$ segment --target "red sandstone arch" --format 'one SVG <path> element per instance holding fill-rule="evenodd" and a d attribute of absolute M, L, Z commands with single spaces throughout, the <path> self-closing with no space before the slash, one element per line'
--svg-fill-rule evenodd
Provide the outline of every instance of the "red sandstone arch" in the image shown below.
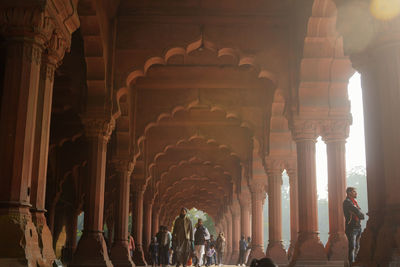
<path fill-rule="evenodd" d="M 167 65 L 170 58 L 180 55 L 185 56 L 189 55 L 193 51 L 197 50 L 203 46 L 205 48 L 216 53 L 216 57 L 220 58 L 224 56 L 229 56 L 236 60 L 238 67 L 246 65 L 249 65 L 253 67 L 258 70 L 258 78 L 266 78 L 270 80 L 276 84 L 277 80 L 276 75 L 261 66 L 254 57 L 248 56 L 245 55 L 236 49 L 227 47 L 226 48 L 216 49 L 214 44 L 212 42 L 205 40 L 201 37 L 200 39 L 188 45 L 186 48 L 182 47 L 174 47 L 169 49 L 165 52 L 163 56 L 157 56 L 149 58 L 143 65 L 143 70 L 136 70 L 132 71 L 127 75 L 125 87 L 130 88 L 134 84 L 137 78 L 146 76 L 147 73 L 150 68 L 155 65 Z"/>
<path fill-rule="evenodd" d="M 240 185 L 241 174 L 240 169 L 240 159 L 234 153 L 230 151 L 228 147 L 223 145 L 219 145 L 215 140 L 209 139 L 208 140 L 202 136 L 195 135 L 185 140 L 180 140 L 173 146 L 168 146 L 163 152 L 156 155 L 154 161 L 149 166 L 149 176 L 147 182 L 148 184 L 154 178 L 156 183 L 161 176 L 161 174 L 169 169 L 169 165 L 177 165 L 181 161 L 190 158 L 196 157 L 202 160 L 209 160 L 215 164 L 220 165 L 226 170 L 230 170 L 233 179 L 238 186 Z"/>

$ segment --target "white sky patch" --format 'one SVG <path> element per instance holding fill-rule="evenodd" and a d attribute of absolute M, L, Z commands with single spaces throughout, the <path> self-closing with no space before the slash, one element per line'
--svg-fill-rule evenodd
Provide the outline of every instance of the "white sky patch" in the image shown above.
<path fill-rule="evenodd" d="M 347 171 L 359 166 L 366 167 L 365 158 L 365 146 L 364 127 L 363 108 L 361 84 L 359 73 L 355 73 L 349 80 L 348 92 L 351 103 L 351 112 L 353 119 L 353 123 L 350 128 L 350 133 L 346 145 L 346 167 Z M 327 198 L 327 164 L 326 145 L 319 137 L 316 146 L 316 166 L 317 184 L 318 198 Z"/>

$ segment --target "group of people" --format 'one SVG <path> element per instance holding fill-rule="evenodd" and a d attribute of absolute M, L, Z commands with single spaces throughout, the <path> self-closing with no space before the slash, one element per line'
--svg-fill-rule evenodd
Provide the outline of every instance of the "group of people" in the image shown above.
<path fill-rule="evenodd" d="M 160 226 L 160 230 L 152 240 L 151 244 L 149 246 L 149 254 L 151 257 L 153 267 L 160 264 L 164 267 L 168 265 L 185 266 L 190 265 L 199 266 L 222 265 L 226 244 L 226 240 L 222 231 L 215 240 L 213 235 L 210 235 L 209 231 L 203 224 L 202 219 L 198 219 L 197 225 L 193 228 L 191 221 L 187 216 L 187 208 L 182 208 L 179 217 L 175 220 L 172 235 L 168 230 L 166 226 Z"/>
<path fill-rule="evenodd" d="M 207 228 L 203 224 L 203 222 L 200 218 L 194 229 L 193 228 L 191 221 L 187 215 L 187 208 L 182 208 L 179 215 L 175 220 L 172 235 L 165 226 L 161 226 L 159 231 L 150 244 L 149 251 L 154 266 L 160 264 L 164 267 L 171 264 L 185 267 L 192 264 L 198 267 L 204 265 L 209 266 L 213 264 L 217 265 L 222 265 L 226 244 L 226 240 L 223 233 L 219 233 L 217 240 L 210 234 Z M 348 241 L 349 254 L 348 259 L 350 264 L 354 262 L 358 252 L 361 233 L 361 226 L 360 222 L 365 218 L 356 200 L 357 194 L 355 187 L 348 187 L 346 190 L 347 196 L 343 203 L 343 208 L 346 226 L 345 231 Z M 247 239 L 243 235 L 239 243 L 239 253 L 238 266 L 243 266 L 247 263 L 251 248 L 250 249 L 251 240 L 249 236 Z"/>

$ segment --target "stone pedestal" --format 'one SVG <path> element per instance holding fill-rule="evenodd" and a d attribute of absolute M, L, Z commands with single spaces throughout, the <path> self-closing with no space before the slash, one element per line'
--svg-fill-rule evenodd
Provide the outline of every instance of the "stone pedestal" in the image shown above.
<path fill-rule="evenodd" d="M 271 258 L 276 264 L 281 265 L 287 265 L 288 261 L 285 249 L 284 249 L 282 241 L 282 203 L 281 196 L 282 174 L 282 170 L 278 169 L 276 170 L 272 170 L 268 172 L 268 184 L 269 224 L 269 241 L 266 253 L 266 256 Z"/>
<path fill-rule="evenodd" d="M 249 263 L 253 259 L 259 259 L 265 257 L 263 242 L 264 242 L 263 237 L 263 203 L 265 200 L 266 195 L 265 190 L 265 183 L 259 182 L 260 183 L 255 183 L 251 185 L 251 192 L 252 214 L 252 233 L 251 238 L 252 236 L 251 252 L 249 258 Z"/>
<path fill-rule="evenodd" d="M 88 164 L 89 172 L 85 202 L 85 215 L 83 235 L 80 240 L 72 262 L 69 266 L 113 266 L 109 258 L 103 235 L 104 192 L 105 182 L 106 154 L 108 141 L 111 133 L 114 127 L 114 123 L 100 119 L 92 119 L 84 118 L 87 138 L 90 145 L 90 154 Z"/>
<path fill-rule="evenodd" d="M 293 257 L 290 266 L 319 266 L 327 262 L 327 258 L 325 249 L 319 238 L 318 227 L 317 204 L 316 171 L 315 158 L 316 126 L 313 122 L 303 121 L 299 125 L 295 125 L 294 138 L 297 144 L 298 174 L 298 193 L 299 221 L 299 233 Z"/>
<path fill-rule="evenodd" d="M 345 136 L 347 136 L 348 128 L 348 124 L 344 123 L 344 128 L 334 124 L 329 128 L 338 132 L 343 129 L 343 132 L 336 134 L 331 131 L 323 138 L 327 144 L 328 174 L 328 191 L 329 213 L 329 239 L 326 248 L 328 255 L 328 259 L 331 261 L 341 261 L 343 265 L 347 263 L 348 253 L 348 242 L 345 233 L 345 222 L 343 212 L 343 200 L 346 193 L 346 176 L 345 153 Z"/>
<path fill-rule="evenodd" d="M 72 258 L 77 246 L 77 240 L 78 218 L 78 211 L 76 210 L 72 210 L 66 224 L 66 242 L 65 247 L 63 251 L 63 256 L 62 258 L 63 262 L 69 264 L 72 260 Z"/>
<path fill-rule="evenodd" d="M 117 193 L 118 199 L 116 204 L 115 221 L 115 234 L 114 243 L 112 244 L 110 256 L 112 262 L 115 267 L 131 267 L 135 266 L 131 258 L 128 244 L 129 240 L 128 238 L 129 208 L 130 181 L 133 168 L 133 164 L 125 160 L 117 160 L 114 162 L 118 175 L 118 182 Z"/>

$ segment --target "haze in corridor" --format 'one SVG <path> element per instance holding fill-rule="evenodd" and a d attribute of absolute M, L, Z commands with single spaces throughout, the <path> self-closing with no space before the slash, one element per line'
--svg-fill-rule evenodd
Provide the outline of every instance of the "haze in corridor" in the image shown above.
<path fill-rule="evenodd" d="M 357 168 L 362 167 L 365 169 L 366 165 L 365 160 L 365 149 L 364 126 L 363 109 L 361 85 L 359 73 L 355 73 L 349 81 L 348 92 L 351 103 L 351 112 L 353 119 L 353 123 L 350 128 L 350 133 L 346 145 L 346 167 L 347 171 Z M 316 146 L 317 184 L 318 195 L 320 199 L 327 199 L 327 165 L 326 146 L 324 142 L 319 138 Z"/>

